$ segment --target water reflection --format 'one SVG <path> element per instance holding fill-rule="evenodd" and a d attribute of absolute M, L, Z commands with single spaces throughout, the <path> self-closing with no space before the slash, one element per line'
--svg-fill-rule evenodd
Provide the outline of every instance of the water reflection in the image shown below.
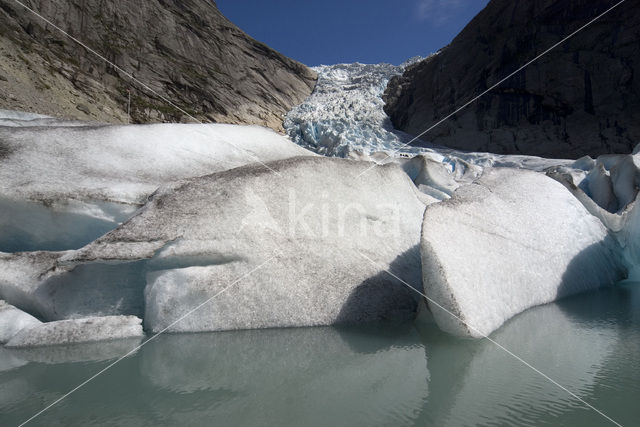
<path fill-rule="evenodd" d="M 638 315 L 638 292 L 625 287 L 617 287 L 571 298 L 529 310 L 514 318 L 493 334 L 491 338 L 583 399 L 621 422 L 637 419 L 640 413 L 629 399 L 629 392 L 640 393 L 639 382 L 630 382 L 620 377 L 624 375 L 638 376 L 634 367 L 639 361 L 640 351 L 622 348 L 632 341 L 636 347 L 640 342 L 638 335 L 640 320 L 633 317 Z M 430 384 L 431 396 L 419 419 L 429 425 L 462 425 L 466 424 L 499 425 L 555 425 L 562 423 L 589 425 L 601 425 L 608 422 L 595 412 L 488 340 L 482 341 L 454 339 L 430 327 L 422 326 L 420 330 L 423 341 L 429 343 L 426 348 L 431 375 Z M 623 384 L 626 391 L 613 399 L 609 398 L 613 388 L 618 389 Z"/>
<path fill-rule="evenodd" d="M 351 425 L 355 422 L 368 425 L 411 425 L 412 411 L 420 407 L 427 394 L 427 372 L 425 362 L 424 347 L 418 344 L 415 332 L 408 326 L 400 328 L 353 329 L 315 328 L 231 332 L 227 333 L 178 335 L 166 336 L 152 347 L 145 348 L 141 356 L 141 374 L 153 385 L 173 392 L 190 393 L 206 390 L 219 392 L 221 396 L 217 403 L 214 416 L 216 420 L 231 420 L 237 425 L 271 424 L 276 420 L 278 425 Z"/>
<path fill-rule="evenodd" d="M 218 425 L 411 425 L 427 397 L 428 385 L 425 351 L 414 328 L 410 324 L 399 326 L 373 326 L 369 328 L 311 328 L 260 330 L 219 333 L 164 335 L 143 347 L 138 353 L 72 396 L 35 423 L 43 425 L 93 425 L 109 421 L 121 425 L 147 425 L 152 419 L 163 424 Z M 3 386 L 27 391 L 19 397 L 0 396 L 0 425 L 3 418 L 11 424 L 26 418 L 44 402 L 73 387 L 71 377 L 78 383 L 102 366 L 73 363 L 61 364 L 45 375 L 42 364 L 33 363 L 0 376 Z"/>
<path fill-rule="evenodd" d="M 283 329 L 161 336 L 35 421 L 32 425 L 279 425 L 437 425 L 604 425 L 606 420 L 487 340 L 464 340 L 445 335 L 434 328 L 380 325 L 368 327 Z M 491 337 L 584 399 L 624 425 L 633 425 L 640 417 L 640 406 L 636 403 L 640 390 L 640 284 L 623 284 L 617 287 L 587 294 L 526 311 L 495 332 Z M 115 343 L 23 352 L 0 351 L 0 425 L 16 425 L 108 364 L 105 359 L 119 355 Z"/>
<path fill-rule="evenodd" d="M 141 337 L 130 338 L 110 341 L 60 345 L 25 348 L 0 348 L 0 358 L 17 364 L 17 366 L 21 366 L 29 362 L 35 362 L 49 364 L 74 363 L 77 362 L 95 362 L 104 361 L 117 358 L 135 349 L 142 341 Z M 0 370 L 2 370 L 2 364 L 0 364 Z"/>

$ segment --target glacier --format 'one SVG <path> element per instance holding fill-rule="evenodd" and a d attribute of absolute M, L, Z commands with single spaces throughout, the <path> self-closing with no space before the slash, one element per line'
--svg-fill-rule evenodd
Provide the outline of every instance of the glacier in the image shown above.
<path fill-rule="evenodd" d="M 61 340 L 59 333 L 27 336 L 28 325 L 46 332 L 56 321 L 78 326 L 80 319 L 130 315 L 143 320 L 145 331 L 185 332 L 317 325 L 415 318 L 418 305 L 427 305 L 425 319 L 456 335 L 476 337 L 490 334 L 507 320 L 530 307 L 623 279 L 640 280 L 640 208 L 636 199 L 640 185 L 640 148 L 627 155 L 609 155 L 575 160 L 465 152 L 434 146 L 425 137 L 416 145 L 405 145 L 414 138 L 393 129 L 384 112 L 381 96 L 389 78 L 401 72 L 411 61 L 399 66 L 384 64 L 343 64 L 315 67 L 320 79 L 312 94 L 284 117 L 287 137 L 257 126 L 163 124 L 121 126 L 62 120 L 30 113 L 0 111 L 0 298 L 12 306 L 0 313 L 0 331 L 7 342 L 25 330 L 22 340 L 33 347 Z M 92 359 L 91 350 L 59 350 L 61 357 Z M 43 353 L 25 350 L 15 363 L 48 358 Z M 215 298 L 186 319 L 173 323 L 207 298 Z M 435 304 L 419 300 L 419 291 L 463 320 L 455 319 Z M 89 339 L 92 332 L 75 334 L 80 341 Z"/>
<path fill-rule="evenodd" d="M 443 252 L 456 239 L 467 243 L 459 249 L 469 255 L 448 263 L 445 269 L 441 264 L 426 267 L 424 285 L 427 296 L 442 303 L 463 318 L 472 317 L 482 334 L 489 334 L 510 317 L 526 309 L 586 289 L 606 285 L 624 277 L 635 278 L 639 276 L 640 257 L 638 223 L 640 215 L 636 200 L 640 184 L 638 147 L 631 155 L 604 155 L 595 159 L 588 157 L 574 160 L 460 151 L 430 144 L 427 134 L 410 146 L 405 144 L 413 139 L 391 128 L 384 113 L 381 96 L 389 79 L 408 65 L 366 64 L 355 63 L 316 67 L 320 79 L 313 93 L 286 116 L 285 127 L 294 141 L 318 154 L 384 163 L 399 163 L 420 191 L 425 194 L 426 209 L 423 230 L 435 227 L 426 240 L 440 238 Z M 514 178 L 514 187 L 502 194 L 509 199 L 509 191 L 520 192 L 521 200 L 504 206 L 505 212 L 494 211 L 486 207 L 477 212 L 464 207 L 466 198 L 490 198 L 491 193 L 470 195 L 471 189 L 478 187 L 485 176 L 506 175 L 502 170 L 534 172 L 538 177 L 529 179 L 537 190 L 516 184 L 520 178 Z M 589 246 L 588 242 L 573 237 L 592 236 L 591 243 L 602 250 L 593 250 L 595 263 L 584 265 L 595 270 L 581 285 L 579 277 L 563 278 L 571 260 Z M 553 210 L 539 216 L 516 209 L 519 202 L 539 212 L 532 200 L 544 203 L 535 192 L 550 188 L 558 196 Z M 452 300 L 452 295 L 445 292 L 448 275 L 459 275 L 454 287 L 460 287 L 466 299 L 482 301 L 489 291 L 497 295 L 495 300 L 485 302 L 485 308 Z M 556 236 L 557 251 L 563 254 L 558 262 L 541 269 L 527 268 L 527 262 L 553 250 L 545 247 Z M 446 330 L 462 335 L 480 336 L 474 332 L 434 310 L 434 314 Z M 491 232 L 498 235 L 515 224 L 523 228 L 521 233 L 512 233 L 512 241 L 491 238 Z M 477 277 L 478 271 L 486 271 L 495 282 L 472 285 L 463 282 Z M 439 259 L 422 235 L 423 260 Z M 497 282 L 497 278 L 509 281 L 520 275 L 523 281 L 511 287 Z M 454 230 L 448 228 L 460 215 L 465 227 Z M 544 231 L 541 236 L 533 233 L 530 224 L 538 224 Z M 483 236 L 485 247 L 471 244 L 474 237 Z M 522 243 L 519 251 L 506 251 L 514 241 Z M 514 264 L 505 268 L 504 259 L 515 255 Z M 574 218 L 580 225 L 572 232 L 562 230 L 576 228 L 566 218 Z M 564 193 L 549 178 L 559 181 L 569 191 Z M 505 251 L 501 257 L 492 258 L 491 252 Z M 482 224 L 493 224 L 494 230 L 483 228 Z M 545 275 L 547 283 L 533 281 Z M 547 218 L 545 223 L 536 222 L 541 218 Z M 476 229 L 470 225 L 477 221 Z"/>
<path fill-rule="evenodd" d="M 572 160 L 551 159 L 529 156 L 466 152 L 450 149 L 432 144 L 424 137 L 416 140 L 410 135 L 394 129 L 383 109 L 384 103 L 382 97 L 389 79 L 403 72 L 406 67 L 423 59 L 416 56 L 399 65 L 354 63 L 350 64 L 323 65 L 313 68 L 318 74 L 318 81 L 311 95 L 287 114 L 283 125 L 292 141 L 320 155 L 384 162 L 423 155 L 445 164 L 453 171 L 461 161 L 485 167 L 515 167 L 541 171 L 548 167 L 571 164 Z"/>
<path fill-rule="evenodd" d="M 338 157 L 349 157 L 358 152 L 367 153 L 394 149 L 411 140 L 410 135 L 394 130 L 389 119 L 384 112 L 382 95 L 390 78 L 403 72 L 406 66 L 422 58 L 414 58 L 401 65 L 397 66 L 389 64 L 350 64 L 324 65 L 312 68 L 319 75 L 315 89 L 305 102 L 295 107 L 285 116 L 284 127 L 293 141 L 308 149 L 322 155 Z"/>

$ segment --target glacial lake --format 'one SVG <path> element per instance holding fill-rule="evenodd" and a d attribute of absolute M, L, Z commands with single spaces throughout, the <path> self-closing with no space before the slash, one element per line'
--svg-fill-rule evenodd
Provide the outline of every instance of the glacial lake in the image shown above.
<path fill-rule="evenodd" d="M 407 324 L 357 327 L 283 329 L 160 336 L 27 425 L 48 426 L 167 426 L 341 426 L 546 425 L 589 426 L 612 425 L 606 419 L 489 341 L 458 339 L 442 334 L 433 327 Z M 527 310 L 490 336 L 496 341 L 622 425 L 637 425 L 640 421 L 640 283 L 622 283 L 616 286 Z M 138 344 L 126 341 L 18 351 L 0 350 L 0 426 L 19 424 Z"/>

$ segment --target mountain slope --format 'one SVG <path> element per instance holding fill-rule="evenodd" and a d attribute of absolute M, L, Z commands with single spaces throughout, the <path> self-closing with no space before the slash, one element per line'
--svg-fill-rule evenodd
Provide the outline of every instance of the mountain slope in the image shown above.
<path fill-rule="evenodd" d="M 22 0 L 25 4 L 126 71 L 175 105 L 170 105 L 151 91 L 134 82 L 121 71 L 110 65 L 40 19 L 14 1 L 0 0 L 0 108 L 28 110 L 69 118 L 90 119 L 111 122 L 126 122 L 130 89 L 131 93 L 131 114 L 133 122 L 189 121 L 191 115 L 202 121 L 258 124 L 281 130 L 282 116 L 293 106 L 301 102 L 312 91 L 316 77 L 315 73 L 303 65 L 284 56 L 249 37 L 221 14 L 212 0 L 151 0 L 140 2 L 129 0 Z"/>
<path fill-rule="evenodd" d="M 637 1 L 627 1 L 599 20 L 510 79 L 452 118 L 424 136 L 425 140 L 459 149 L 507 154 L 520 154 L 576 158 L 586 154 L 594 156 L 606 153 L 628 153 L 640 139 L 640 75 L 634 71 L 640 68 L 640 50 L 637 42 L 640 32 L 640 14 L 636 13 Z M 385 93 L 386 103 L 385 110 L 396 128 L 415 135 L 494 84 L 614 4 L 613 0 L 556 0 L 528 1 L 492 0 L 465 28 L 453 41 L 438 54 L 406 70 L 403 76 L 391 80 Z"/>

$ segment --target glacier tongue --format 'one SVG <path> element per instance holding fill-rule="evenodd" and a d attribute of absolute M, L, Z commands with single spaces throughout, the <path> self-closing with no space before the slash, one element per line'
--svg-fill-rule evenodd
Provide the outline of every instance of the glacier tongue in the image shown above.
<path fill-rule="evenodd" d="M 390 127 L 383 109 L 382 95 L 386 81 L 403 68 L 385 64 L 365 65 L 357 63 L 318 67 L 319 81 L 311 96 L 287 115 L 285 126 L 294 141 L 320 154 L 386 163 L 399 163 L 423 195 L 422 201 L 430 206 L 425 214 L 424 230 L 434 229 L 428 239 L 444 239 L 431 259 L 423 241 L 423 256 L 433 260 L 442 255 L 446 266 L 431 265 L 432 271 L 425 272 L 425 287 L 433 286 L 448 307 L 457 313 L 471 316 L 482 332 L 490 332 L 507 318 L 531 306 L 623 278 L 626 270 L 632 278 L 640 276 L 640 250 L 637 245 L 640 212 L 636 202 L 640 180 L 638 147 L 632 155 L 606 155 L 593 159 L 586 157 L 575 160 L 458 151 L 428 144 L 428 132 L 417 146 L 403 146 L 411 139 Z M 472 239 L 478 234 L 487 247 L 486 253 L 469 241 L 460 251 L 469 257 L 448 258 L 445 247 L 453 241 Z M 579 285 L 572 260 L 582 249 L 595 254 L 593 263 L 575 260 L 592 273 Z M 500 173 L 514 187 L 498 186 L 502 194 L 483 193 L 481 183 Z M 483 302 L 486 294 L 498 294 L 492 307 L 483 311 L 463 304 L 476 298 Z M 469 288 L 463 277 L 474 283 L 475 273 L 486 271 L 496 284 L 480 281 L 481 287 Z M 452 292 L 460 291 L 466 298 L 457 302 L 445 286 L 448 274 L 457 277 Z M 458 324 L 449 324 L 440 317 L 445 329 L 464 334 L 474 334 Z M 491 238 L 493 232 L 500 237 L 502 228 L 513 231 L 511 240 Z M 461 219 L 460 227 L 454 231 L 442 216 Z M 468 198 L 481 206 L 481 212 L 472 212 Z M 500 204 L 501 198 L 512 200 L 520 193 L 523 200 Z M 554 195 L 547 201 L 541 199 L 546 188 Z M 569 191 L 559 188 L 546 175 L 563 184 Z M 507 259 L 516 265 L 501 270 Z M 495 172 L 493 168 L 505 168 L 513 172 Z M 529 265 L 529 261 L 537 259 L 542 266 Z M 588 245 L 582 241 L 586 235 L 593 239 Z M 539 187 L 527 188 L 526 181 Z M 536 237 L 550 246 L 539 245 Z M 519 241 L 523 247 L 510 247 Z M 485 227 L 480 223 L 480 219 L 490 225 Z M 520 236 L 513 230 L 522 228 Z M 566 221 L 572 217 L 576 225 Z M 504 212 L 495 209 L 500 205 Z M 494 301 L 485 301 L 482 306 Z"/>
<path fill-rule="evenodd" d="M 390 78 L 402 72 L 407 64 L 396 66 L 388 64 L 366 64 L 354 63 L 315 67 L 314 71 L 318 72 L 318 81 L 313 93 L 304 102 L 290 111 L 285 117 L 284 126 L 291 138 L 297 143 L 319 154 L 338 157 L 349 157 L 355 151 L 369 153 L 377 151 L 394 150 L 412 138 L 401 132 L 395 131 L 383 109 L 384 103 L 381 97 Z"/>

